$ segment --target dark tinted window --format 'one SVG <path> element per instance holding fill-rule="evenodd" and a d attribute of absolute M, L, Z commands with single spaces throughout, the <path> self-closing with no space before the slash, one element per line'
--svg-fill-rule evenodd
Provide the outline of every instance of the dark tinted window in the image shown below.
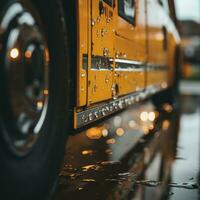
<path fill-rule="evenodd" d="M 134 0 L 118 0 L 118 9 L 119 15 L 127 21 L 131 23 L 132 25 L 134 22 L 135 13 L 134 6 Z"/>
<path fill-rule="evenodd" d="M 104 0 L 104 2 L 105 2 L 111 6 L 112 6 L 112 0 Z"/>

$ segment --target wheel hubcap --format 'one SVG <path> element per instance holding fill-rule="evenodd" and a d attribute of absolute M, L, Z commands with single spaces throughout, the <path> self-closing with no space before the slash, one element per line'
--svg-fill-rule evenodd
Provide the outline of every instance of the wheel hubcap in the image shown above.
<path fill-rule="evenodd" d="M 19 154 L 23 154 L 28 152 L 32 148 L 40 134 L 44 121 L 47 112 L 49 91 L 48 86 L 48 72 L 49 68 L 48 65 L 49 61 L 48 50 L 43 32 L 41 30 L 39 22 L 34 16 L 34 11 L 31 9 L 26 9 L 21 3 L 17 2 L 9 6 L 0 22 L 0 35 L 2 46 L 1 51 L 1 55 L 3 70 L 3 78 L 4 92 L 3 90 L 4 98 L 2 108 L 3 118 L 3 137 L 8 143 L 10 148 Z"/>

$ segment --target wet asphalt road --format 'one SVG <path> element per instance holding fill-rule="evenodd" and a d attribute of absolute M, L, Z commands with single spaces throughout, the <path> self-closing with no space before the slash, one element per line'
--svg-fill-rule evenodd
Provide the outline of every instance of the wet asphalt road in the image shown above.
<path fill-rule="evenodd" d="M 99 125 L 77 135 L 69 138 L 66 146 L 65 161 L 59 177 L 59 182 L 55 199 L 58 200 L 75 199 L 102 200 L 111 199 L 152 200 L 162 199 L 179 200 L 195 200 L 200 199 L 199 177 L 200 172 L 200 84 L 184 82 L 181 85 L 181 95 L 179 99 L 179 108 L 174 109 L 169 105 L 165 104 L 161 110 L 158 110 L 148 101 L 138 105 L 110 119 Z"/>

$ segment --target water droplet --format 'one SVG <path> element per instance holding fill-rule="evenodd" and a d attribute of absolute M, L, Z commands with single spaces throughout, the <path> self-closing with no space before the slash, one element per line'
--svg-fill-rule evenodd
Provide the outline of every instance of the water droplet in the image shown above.
<path fill-rule="evenodd" d="M 80 181 L 85 182 L 96 182 L 96 180 L 94 179 L 83 179 Z"/>

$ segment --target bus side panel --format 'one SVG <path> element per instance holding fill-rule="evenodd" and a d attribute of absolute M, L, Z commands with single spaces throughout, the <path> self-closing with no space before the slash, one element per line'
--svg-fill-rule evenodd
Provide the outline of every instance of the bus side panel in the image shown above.
<path fill-rule="evenodd" d="M 78 39 L 77 46 L 78 44 L 77 50 L 78 48 L 77 57 L 78 61 L 77 62 L 77 69 L 78 67 L 77 74 L 77 105 L 78 107 L 87 105 L 86 104 L 87 98 L 87 77 L 88 57 L 88 10 L 88 1 L 82 0 L 78 0 L 77 2 L 78 6 L 77 17 L 78 15 L 77 24 L 77 41 Z"/>
<path fill-rule="evenodd" d="M 113 27 L 113 10 L 112 5 L 108 5 L 108 4 L 102 1 L 96 0 L 89 0 L 91 8 L 90 17 L 90 23 L 89 25 L 91 29 L 91 45 L 90 43 L 91 53 L 90 51 L 91 62 L 88 68 L 88 106 L 95 103 L 107 100 L 112 98 L 113 71 L 113 63 L 109 61 L 113 58 L 113 40 L 114 36 Z"/>
<path fill-rule="evenodd" d="M 128 20 L 120 15 L 120 9 L 124 10 L 123 9 L 122 5 L 119 5 L 119 1 L 116 1 L 115 16 L 115 31 L 116 29 L 115 36 L 114 44 L 115 56 L 115 82 L 119 88 L 119 96 L 131 93 L 135 91 L 143 90 L 145 87 L 145 74 L 146 52 L 146 25 L 145 0 L 130 0 L 129 2 L 132 9 L 133 15 L 132 20 Z M 121 66 L 124 61 L 126 63 L 127 59 L 129 61 L 133 61 L 133 65 L 128 65 L 124 64 L 124 67 Z M 121 59 L 122 63 L 119 63 Z"/>

